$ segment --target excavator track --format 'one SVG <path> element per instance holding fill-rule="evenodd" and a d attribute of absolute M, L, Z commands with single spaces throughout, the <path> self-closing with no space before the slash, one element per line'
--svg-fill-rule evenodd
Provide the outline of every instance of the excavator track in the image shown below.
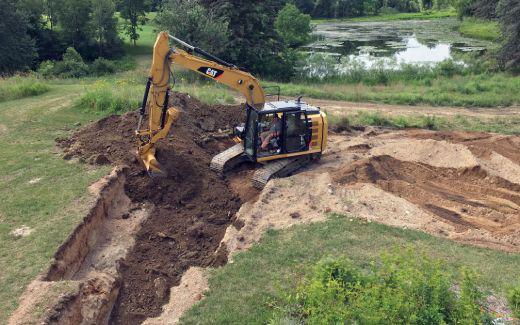
<path fill-rule="evenodd" d="M 237 164 L 248 160 L 247 156 L 244 153 L 244 147 L 243 143 L 239 143 L 235 145 L 220 153 L 213 157 L 210 164 L 210 169 L 215 172 L 222 174 L 237 165 Z"/>
<path fill-rule="evenodd" d="M 268 163 L 261 168 L 256 171 L 255 172 L 252 179 L 252 183 L 254 187 L 260 190 L 263 189 L 269 180 L 275 178 L 279 178 L 289 176 L 293 172 L 305 166 L 311 161 L 311 157 L 309 155 L 292 158 L 287 158 L 274 161 Z"/>

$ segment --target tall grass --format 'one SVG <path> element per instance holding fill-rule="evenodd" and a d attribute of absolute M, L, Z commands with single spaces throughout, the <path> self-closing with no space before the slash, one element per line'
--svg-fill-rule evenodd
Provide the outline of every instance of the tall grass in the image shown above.
<path fill-rule="evenodd" d="M 103 81 L 98 81 L 88 87 L 86 91 L 76 102 L 76 106 L 84 110 L 95 113 L 116 114 L 124 113 L 139 107 L 142 96 L 139 92 L 139 88 L 126 82 L 122 81 L 115 83 Z"/>
<path fill-rule="evenodd" d="M 459 31 L 462 35 L 473 38 L 486 40 L 493 41 L 497 41 L 500 37 L 500 29 L 498 21 L 486 20 L 479 19 L 468 17 L 470 18 L 465 18 L 463 22 L 459 25 Z"/>
<path fill-rule="evenodd" d="M 279 84 L 283 96 L 298 96 L 302 95 L 306 97 L 357 102 L 367 101 L 394 104 L 415 105 L 422 104 L 438 106 L 486 107 L 520 105 L 520 78 L 507 73 L 485 73 L 475 74 L 471 73 L 459 75 L 446 73 L 431 77 L 425 72 L 422 76 L 420 70 L 412 70 L 408 71 L 367 71 L 361 70 L 343 77 L 332 77 L 325 80 L 311 79 Z M 270 86 L 275 83 L 265 83 Z"/>
<path fill-rule="evenodd" d="M 136 109 L 141 106 L 145 84 L 140 82 L 140 78 L 130 78 L 126 79 L 106 80 L 99 80 L 87 86 L 85 93 L 76 101 L 75 107 L 91 112 L 105 114 L 121 114 Z M 174 91 L 187 93 L 191 96 L 196 98 L 204 103 L 212 105 L 217 104 L 230 104 L 235 103 L 235 97 L 224 87 L 215 83 L 193 82 L 181 82 L 177 82 L 172 88 Z"/>
<path fill-rule="evenodd" d="M 49 91 L 50 87 L 45 83 L 37 78 L 31 77 L 26 77 L 17 76 L 0 80 L 0 102 L 5 101 L 23 98 L 25 97 L 36 96 L 44 93 Z"/>
<path fill-rule="evenodd" d="M 329 123 L 333 131 L 340 132 L 346 130 L 354 126 L 376 126 L 400 129 L 415 128 L 434 130 L 454 130 L 487 132 L 516 135 L 520 134 L 520 117 L 500 118 L 494 118 L 484 119 L 459 115 L 452 117 L 442 117 L 431 115 L 411 115 L 413 116 L 383 114 L 379 112 L 369 112 L 359 111 L 358 113 L 341 116 L 337 116 L 332 114 L 328 114 Z"/>

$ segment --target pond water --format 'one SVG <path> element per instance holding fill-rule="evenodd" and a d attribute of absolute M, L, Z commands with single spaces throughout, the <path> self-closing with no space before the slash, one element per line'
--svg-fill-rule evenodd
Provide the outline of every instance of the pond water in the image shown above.
<path fill-rule="evenodd" d="M 320 52 L 339 57 L 346 57 L 350 60 L 358 61 L 369 67 L 378 62 L 383 62 L 397 67 L 400 63 L 421 64 L 432 64 L 451 58 L 457 53 L 473 51 L 484 52 L 492 43 L 464 37 L 457 32 L 458 21 L 454 18 L 434 20 L 418 20 L 379 22 L 329 22 L 316 25 L 314 33 L 317 40 L 304 49 L 309 52 Z"/>

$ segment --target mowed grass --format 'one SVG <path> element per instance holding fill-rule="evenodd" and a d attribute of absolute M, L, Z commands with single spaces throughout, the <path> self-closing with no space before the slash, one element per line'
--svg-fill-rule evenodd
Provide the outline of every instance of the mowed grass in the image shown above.
<path fill-rule="evenodd" d="M 39 95 L 49 91 L 50 87 L 43 81 L 33 77 L 14 76 L 9 78 L 0 78 L 0 102 L 17 99 L 33 96 Z"/>
<path fill-rule="evenodd" d="M 370 112 L 360 111 L 354 114 L 348 114 L 341 116 L 332 114 L 328 114 L 329 123 L 332 129 L 339 130 L 346 130 L 352 126 L 376 126 L 400 129 L 415 128 L 446 131 L 461 131 L 488 132 L 512 135 L 520 135 L 520 117 L 513 116 L 505 118 L 479 118 L 470 116 L 458 115 L 451 117 L 441 117 L 433 115 L 399 115 L 385 114 L 378 112 Z"/>
<path fill-rule="evenodd" d="M 297 96 L 301 95 L 312 98 L 360 102 L 373 102 L 393 104 L 415 105 L 478 107 L 510 106 L 520 104 L 520 78 L 506 73 L 496 73 L 487 75 L 474 75 L 447 77 L 438 77 L 432 80 L 420 81 L 398 81 L 387 84 L 373 85 L 368 85 L 360 83 L 353 84 L 337 82 L 308 82 L 282 83 L 278 84 L 281 88 L 281 94 L 285 96 Z M 270 86 L 275 83 L 265 83 Z"/>
<path fill-rule="evenodd" d="M 92 120 L 92 116 L 71 108 L 72 101 L 82 92 L 83 86 L 71 84 L 53 84 L 52 90 L 43 95 L 19 100 L 0 103 L 0 323 L 6 323 L 8 315 L 16 308 L 19 297 L 25 287 L 36 275 L 47 267 L 55 250 L 65 239 L 76 224 L 84 215 L 87 204 L 87 186 L 108 172 L 108 168 L 92 169 L 82 164 L 67 162 L 61 158 L 61 151 L 55 147 L 55 138 L 68 134 L 78 123 L 85 124 Z M 18 238 L 10 233 L 23 226 L 29 227 L 32 231 L 28 236 Z"/>
<path fill-rule="evenodd" d="M 462 35 L 473 38 L 486 40 L 493 41 L 498 41 L 500 37 L 500 27 L 497 21 L 477 19 L 475 18 L 465 18 L 459 27 L 459 31 Z"/>
<path fill-rule="evenodd" d="M 325 222 L 295 227 L 282 231 L 269 231 L 259 243 L 246 252 L 238 254 L 232 263 L 212 271 L 206 297 L 183 316 L 181 323 L 186 324 L 266 324 L 272 319 L 276 306 L 288 294 L 293 293 L 294 289 L 311 270 L 316 263 L 325 257 L 345 257 L 351 260 L 355 266 L 366 269 L 384 252 L 394 249 L 410 248 L 421 254 L 442 260 L 446 263 L 447 271 L 455 275 L 464 267 L 475 270 L 479 277 L 477 282 L 484 289 L 501 295 L 519 280 L 520 274 L 520 255 L 507 253 L 460 244 L 445 239 L 437 238 L 421 232 L 401 229 L 341 216 L 332 216 Z"/>

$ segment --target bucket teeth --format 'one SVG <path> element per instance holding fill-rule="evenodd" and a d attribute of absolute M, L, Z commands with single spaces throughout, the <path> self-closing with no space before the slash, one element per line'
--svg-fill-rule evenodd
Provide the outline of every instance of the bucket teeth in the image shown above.
<path fill-rule="evenodd" d="M 161 165 L 157 160 L 155 157 L 155 148 L 151 148 L 145 152 L 140 154 L 139 155 L 140 160 L 142 161 L 148 173 L 151 177 L 158 177 L 165 176 L 165 173 L 162 166 Z"/>

